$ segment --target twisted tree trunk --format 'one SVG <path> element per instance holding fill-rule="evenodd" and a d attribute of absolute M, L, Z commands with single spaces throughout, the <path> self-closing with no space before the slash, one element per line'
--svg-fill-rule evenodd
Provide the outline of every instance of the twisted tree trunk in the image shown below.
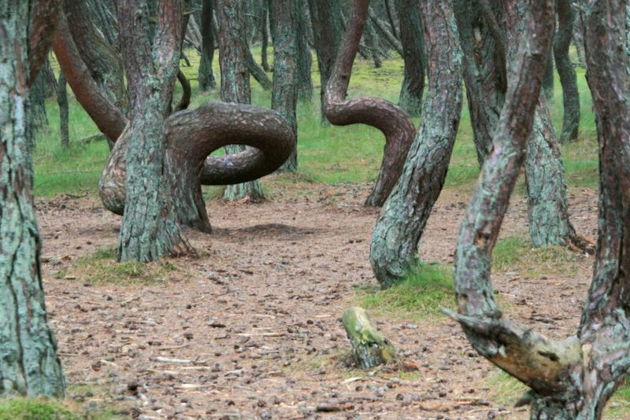
<path fill-rule="evenodd" d="M 373 206 L 381 206 L 385 201 L 392 190 L 401 173 L 409 147 L 415 134 L 415 129 L 408 115 L 398 106 L 379 98 L 358 98 L 347 100 L 346 97 L 351 75 L 354 60 L 356 56 L 359 43 L 368 14 L 369 0 L 354 0 L 352 9 L 343 43 L 339 50 L 332 75 L 326 86 L 324 114 L 333 125 L 347 125 L 359 123 L 367 124 L 375 127 L 382 131 L 386 138 L 384 155 L 379 174 L 372 192 L 366 201 L 366 205 Z"/>
<path fill-rule="evenodd" d="M 461 52 L 459 47 L 452 9 L 449 2 L 423 2 L 421 6 L 425 23 L 425 42 L 428 52 L 429 87 L 424 104 L 425 115 L 417 135 L 411 146 L 401 175 L 394 189 L 384 205 L 373 232 L 370 250 L 370 261 L 375 275 L 382 288 L 390 287 L 404 278 L 418 263 L 417 247 L 429 216 L 443 186 L 458 128 L 462 102 L 461 85 Z"/>

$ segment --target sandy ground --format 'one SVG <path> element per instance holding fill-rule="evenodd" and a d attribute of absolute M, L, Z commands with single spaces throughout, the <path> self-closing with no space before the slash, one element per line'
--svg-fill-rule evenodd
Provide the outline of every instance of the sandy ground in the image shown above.
<path fill-rule="evenodd" d="M 146 419 L 456 419 L 526 418 L 526 411 L 493 402 L 488 379 L 498 371 L 473 351 L 457 324 L 443 316 L 415 323 L 404 319 L 377 319 L 378 324 L 398 348 L 405 362 L 419 370 L 409 372 L 393 368 L 364 372 L 344 366 L 342 356 L 350 347 L 338 318 L 352 302 L 355 287 L 375 283 L 368 261 L 369 239 L 378 210 L 362 207 L 369 186 L 310 186 L 278 188 L 272 200 L 261 204 L 208 202 L 208 208 L 215 233 L 208 235 L 191 232 L 187 235 L 201 256 L 169 260 L 177 268 L 162 285 L 91 285 L 81 275 L 57 278 L 56 273 L 101 248 L 115 246 L 120 218 L 105 211 L 96 199 L 61 197 L 36 203 L 43 239 L 44 273 L 48 307 L 72 397 L 88 407 L 117 406 L 124 416 Z M 494 278 L 495 287 L 511 318 L 525 322 L 554 337 L 574 332 L 590 277 L 592 258 L 578 262 L 577 276 L 526 278 L 515 272 L 498 273 Z M 424 261 L 451 262 L 458 228 L 469 195 L 446 191 L 436 205 L 422 241 L 420 254 Z M 572 190 L 571 207 L 574 224 L 579 232 L 592 237 L 596 222 L 596 194 L 589 189 Z M 521 199 L 514 202 L 503 227 L 505 235 L 527 235 L 526 207 Z"/>

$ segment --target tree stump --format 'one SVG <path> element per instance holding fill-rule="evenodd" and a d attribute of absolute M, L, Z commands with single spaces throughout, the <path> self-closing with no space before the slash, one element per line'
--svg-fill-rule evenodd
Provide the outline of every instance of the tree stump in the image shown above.
<path fill-rule="evenodd" d="M 342 323 L 351 342 L 353 349 L 353 355 L 356 363 L 365 369 L 369 369 L 381 364 L 384 364 L 396 358 L 396 351 L 394 347 L 387 338 L 383 336 L 371 322 L 365 310 L 359 307 L 352 307 L 345 312 L 342 318 Z"/>

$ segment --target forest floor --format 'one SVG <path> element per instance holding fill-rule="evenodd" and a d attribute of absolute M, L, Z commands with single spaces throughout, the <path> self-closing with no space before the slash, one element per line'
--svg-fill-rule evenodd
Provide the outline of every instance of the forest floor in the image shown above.
<path fill-rule="evenodd" d="M 320 419 L 446 419 L 527 418 L 527 408 L 512 408 L 525 389 L 472 351 L 458 324 L 435 311 L 383 308 L 370 309 L 372 318 L 398 348 L 403 364 L 365 372 L 345 364 L 350 346 L 339 319 L 346 308 L 361 303 L 365 294 L 379 294 L 368 260 L 370 235 L 379 210 L 363 207 L 370 185 L 328 185 L 293 181 L 275 182 L 273 178 L 272 200 L 260 204 L 207 201 L 214 234 L 186 233 L 200 256 L 165 260 L 147 265 L 112 263 L 121 218 L 107 212 L 95 198 L 65 195 L 36 201 L 43 240 L 44 281 L 48 308 L 69 386 L 69 395 L 76 404 L 94 411 L 109 407 L 121 418 L 162 419 Z M 526 205 L 518 194 L 504 222 L 503 240 L 499 242 L 494 282 L 499 301 L 510 317 L 556 338 L 575 332 L 592 270 L 592 258 L 559 247 L 541 251 L 528 248 Z M 435 207 L 419 249 L 422 260 L 450 268 L 460 220 L 470 196 L 466 191 L 445 190 Z M 595 236 L 597 195 L 593 189 L 572 187 L 570 193 L 572 219 L 578 231 L 586 237 Z M 623 418 L 628 412 L 629 400 L 616 398 L 606 418 Z"/>

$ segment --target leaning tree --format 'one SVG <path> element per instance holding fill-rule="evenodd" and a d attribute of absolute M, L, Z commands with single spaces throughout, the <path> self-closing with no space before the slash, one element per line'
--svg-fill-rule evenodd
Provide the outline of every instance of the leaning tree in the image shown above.
<path fill-rule="evenodd" d="M 454 17 L 450 1 L 440 2 L 422 2 L 420 6 L 424 20 L 425 43 L 427 50 L 428 90 L 422 107 L 424 116 L 419 130 L 411 146 L 400 177 L 382 209 L 373 232 L 370 250 L 370 261 L 375 275 L 381 286 L 385 288 L 397 283 L 419 264 L 417 246 L 433 207 L 443 187 L 458 128 L 462 102 L 461 54 Z"/>
<path fill-rule="evenodd" d="M 39 396 L 63 396 L 65 384 L 53 334 L 48 324 L 40 268 L 40 253 L 41 243 L 33 203 L 33 167 L 31 154 L 33 141 L 29 118 L 30 111 L 29 90 L 49 50 L 59 5 L 58 0 L 10 0 L 0 3 L 0 128 L 0 257 L 0 396 Z"/>
<path fill-rule="evenodd" d="M 628 275 L 630 268 L 630 74 L 629 4 L 627 0 L 586 0 L 581 2 L 581 11 L 584 22 L 588 82 L 593 95 L 599 144 L 600 180 L 598 241 L 592 282 L 577 333 L 562 340 L 550 339 L 505 318 L 495 301 L 490 279 L 492 253 L 523 161 L 532 129 L 547 57 L 551 46 L 554 18 L 553 0 L 531 0 L 520 43 L 508 71 L 508 90 L 493 142 L 494 146 L 484 165 L 476 188 L 460 229 L 454 269 L 458 314 L 449 313 L 461 323 L 469 341 L 480 354 L 530 387 L 532 391 L 522 400 L 531 402 L 531 419 L 601 419 L 607 401 L 630 372 L 630 285 Z M 513 17 L 519 13 L 517 0 L 505 1 L 506 12 Z"/>
<path fill-rule="evenodd" d="M 342 44 L 339 48 L 330 78 L 326 84 L 324 98 L 324 111 L 326 116 L 331 123 L 337 125 L 346 125 L 362 123 L 375 127 L 383 132 L 386 142 L 380 171 L 372 191 L 366 201 L 366 205 L 373 206 L 381 206 L 388 197 L 401 173 L 409 147 L 415 134 L 415 128 L 408 114 L 398 106 L 379 98 L 360 98 L 346 99 L 353 65 L 358 49 L 359 44 L 368 15 L 369 0 L 355 0 Z"/>
<path fill-rule="evenodd" d="M 127 66 L 137 63 L 137 68 L 125 68 L 136 110 L 131 112 L 129 118 L 113 104 L 92 77 L 76 46 L 83 40 L 73 37 L 62 13 L 54 47 L 55 54 L 77 99 L 102 132 L 116 143 L 103 172 L 99 185 L 100 196 L 106 208 L 117 214 L 126 213 L 128 204 L 134 205 L 127 198 L 128 182 L 142 181 L 148 175 L 162 182 L 146 181 L 152 188 L 142 187 L 147 196 L 137 200 L 167 200 L 161 214 L 168 215 L 169 221 L 159 221 L 155 212 L 151 212 L 154 222 L 166 228 L 153 228 L 151 233 L 141 228 L 140 218 L 135 230 L 141 236 L 137 246 L 141 253 L 129 258 L 144 260 L 155 258 L 161 253 L 177 251 L 184 242 L 179 240 L 175 224 L 189 226 L 208 233 L 211 229 L 200 185 L 224 185 L 244 182 L 257 179 L 276 170 L 290 154 L 295 142 L 295 134 L 284 118 L 278 112 L 255 106 L 232 103 L 207 103 L 194 110 L 183 110 L 169 114 L 173 80 L 168 77 L 169 84 L 156 83 L 155 78 L 170 75 L 173 68 L 177 74 L 176 50 L 180 49 L 181 33 L 173 11 L 177 4 L 169 0 L 162 0 L 158 9 L 157 25 L 167 25 L 161 30 L 137 32 L 138 39 L 128 38 L 125 55 L 133 56 Z M 134 125 L 134 118 L 141 120 L 147 117 L 141 109 L 155 105 L 161 114 L 156 112 L 151 123 L 153 138 L 144 137 L 152 163 L 129 149 L 135 135 L 133 130 L 145 130 Z M 229 144 L 244 144 L 253 148 L 239 153 L 219 157 L 209 156 L 214 151 Z M 171 250 L 157 244 L 147 245 L 162 235 L 161 231 L 173 238 Z M 152 21 L 139 3 L 140 17 Z M 132 25 L 121 25 L 121 31 L 139 30 Z M 132 11 L 130 2 L 119 13 Z M 130 166 L 127 160 L 129 155 L 135 160 Z M 170 198 L 155 197 L 160 192 Z M 155 138 L 161 139 L 161 144 L 155 143 Z M 143 84 L 151 84 L 149 91 Z M 173 60 L 165 62 L 167 55 Z M 154 53 L 146 54 L 147 49 Z M 148 36 L 153 32 L 154 38 Z"/>

